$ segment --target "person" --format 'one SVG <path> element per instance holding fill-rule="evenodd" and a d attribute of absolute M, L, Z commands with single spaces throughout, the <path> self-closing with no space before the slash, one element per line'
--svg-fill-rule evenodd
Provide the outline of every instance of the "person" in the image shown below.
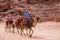
<path fill-rule="evenodd" d="M 33 20 L 31 16 L 32 15 L 28 13 L 28 10 L 26 10 L 25 14 L 24 12 L 24 17 L 27 21 L 28 26 L 30 26 L 30 24 L 31 24 Z M 25 21 L 25 20 L 24 19 L 24 21 Z"/>
<path fill-rule="evenodd" d="M 24 14 L 24 18 L 28 19 L 29 18 L 29 14 L 27 9 L 26 12 Z"/>

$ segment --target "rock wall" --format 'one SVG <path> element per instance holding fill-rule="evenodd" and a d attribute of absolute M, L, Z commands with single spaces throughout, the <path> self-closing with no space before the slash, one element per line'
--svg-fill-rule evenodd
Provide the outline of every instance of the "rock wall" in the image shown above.
<path fill-rule="evenodd" d="M 33 15 L 39 15 L 40 16 L 42 21 L 54 21 L 52 20 L 60 21 L 59 17 L 60 19 L 60 2 L 59 4 L 60 0 L 1 0 L 0 3 L 0 14 L 1 18 L 2 18 L 11 14 L 16 16 L 19 15 L 23 15 L 23 14 L 27 8 L 28 11 L 29 9 L 29 13 Z M 52 5 L 49 4 L 54 4 Z M 33 5 L 32 6 L 32 4 L 33 4 Z M 46 5 L 47 4 L 49 5 Z"/>
<path fill-rule="evenodd" d="M 51 4 L 60 2 L 60 0 L 27 0 L 27 3 L 30 4 L 36 4 L 40 3 L 47 4 Z"/>

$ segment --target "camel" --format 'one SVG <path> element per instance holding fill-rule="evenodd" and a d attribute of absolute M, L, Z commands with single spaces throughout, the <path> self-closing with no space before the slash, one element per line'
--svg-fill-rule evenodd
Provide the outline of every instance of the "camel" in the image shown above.
<path fill-rule="evenodd" d="M 6 27 L 5 28 L 5 32 L 9 31 L 7 30 L 8 28 L 10 33 L 11 32 L 11 28 L 14 27 L 13 24 L 13 20 L 9 18 L 9 20 L 8 18 L 6 22 L 5 23 Z"/>
<path fill-rule="evenodd" d="M 5 23 L 6 27 L 5 26 L 5 31 L 6 33 L 9 29 L 9 32 L 11 32 L 11 27 L 12 29 L 13 34 L 14 32 L 15 27 L 16 28 L 19 34 L 19 29 L 21 29 L 21 28 L 20 24 L 23 19 L 23 17 L 20 18 L 15 21 L 15 22 L 10 18 L 9 17 Z M 8 30 L 7 31 L 7 29 L 8 29 Z"/>
<path fill-rule="evenodd" d="M 14 25 L 13 32 L 14 34 L 14 28 L 16 28 L 19 34 L 19 29 L 21 29 L 21 27 L 20 23 L 22 22 L 23 18 L 22 16 L 21 18 L 17 19 L 13 25 Z"/>
<path fill-rule="evenodd" d="M 24 35 L 25 34 L 23 30 L 26 29 L 26 34 L 28 34 L 27 32 L 29 28 L 29 35 L 31 38 L 33 33 L 34 32 L 32 28 L 32 27 L 36 27 L 34 26 L 38 23 L 39 19 L 39 16 L 34 16 L 36 17 L 30 18 L 31 20 L 26 19 L 22 19 L 25 20 L 21 22 L 21 27 L 22 27 L 21 31 L 21 35 L 23 31 Z M 32 32 L 32 33 L 31 34 L 31 32 Z"/>
<path fill-rule="evenodd" d="M 5 24 L 6 24 L 5 31 L 5 33 L 7 29 L 9 29 L 11 33 L 11 28 L 13 28 L 13 34 L 14 32 L 14 28 L 16 27 L 19 34 L 19 29 L 21 29 L 21 34 L 22 36 L 22 32 L 25 36 L 24 29 L 26 29 L 26 34 L 28 34 L 27 32 L 29 28 L 29 35 L 31 37 L 34 31 L 33 31 L 32 27 L 33 27 L 37 24 L 39 20 L 39 16 L 35 16 L 35 17 L 27 19 L 24 18 L 24 17 L 17 19 L 15 23 L 13 25 L 13 20 L 11 19 L 7 20 Z M 32 33 L 31 34 L 31 32 L 32 32 Z"/>

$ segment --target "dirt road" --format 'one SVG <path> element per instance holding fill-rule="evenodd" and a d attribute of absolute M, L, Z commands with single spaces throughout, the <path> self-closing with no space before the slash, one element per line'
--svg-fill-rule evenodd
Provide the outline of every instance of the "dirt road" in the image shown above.
<path fill-rule="evenodd" d="M 39 22 L 34 29 L 33 27 L 34 32 L 32 37 L 30 38 L 27 36 L 21 36 L 20 34 L 14 33 L 16 34 L 5 32 L 4 31 L 4 23 L 0 23 L 0 40 L 60 40 L 60 23 L 58 22 L 43 22 L 39 24 Z"/>

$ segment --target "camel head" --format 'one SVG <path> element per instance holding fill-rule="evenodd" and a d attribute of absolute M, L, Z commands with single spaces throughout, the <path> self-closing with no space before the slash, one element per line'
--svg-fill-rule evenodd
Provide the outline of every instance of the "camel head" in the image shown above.
<path fill-rule="evenodd" d="M 41 17 L 37 16 L 36 17 L 37 22 L 39 22 L 40 18 Z"/>
<path fill-rule="evenodd" d="M 39 16 L 35 16 L 34 19 L 33 25 L 35 25 L 39 22 L 40 18 Z"/>

